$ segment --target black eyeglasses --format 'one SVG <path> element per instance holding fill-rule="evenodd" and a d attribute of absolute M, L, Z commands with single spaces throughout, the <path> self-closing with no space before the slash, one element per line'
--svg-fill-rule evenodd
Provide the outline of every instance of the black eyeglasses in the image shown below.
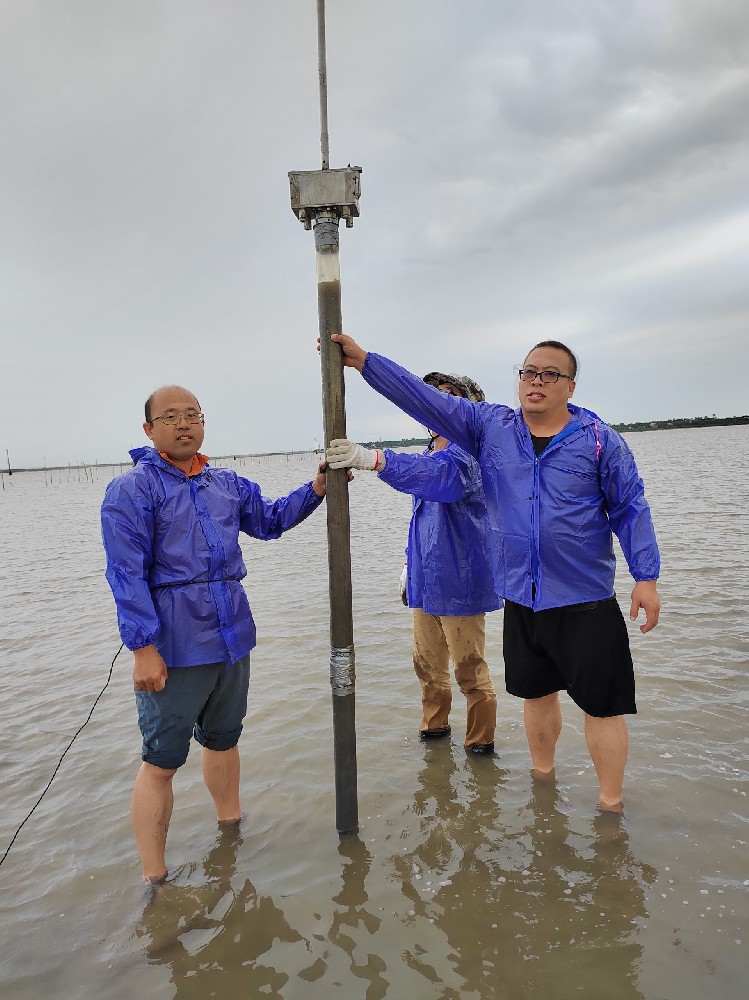
<path fill-rule="evenodd" d="M 560 377 L 573 381 L 575 377 L 554 371 L 539 371 L 529 368 L 519 370 L 519 379 L 525 382 L 533 382 L 537 376 L 541 379 L 542 383 L 557 383 Z"/>
<path fill-rule="evenodd" d="M 182 416 L 188 424 L 204 424 L 204 413 L 194 410 L 189 410 L 184 413 L 175 412 L 171 412 L 158 416 L 152 418 L 150 422 L 152 425 L 156 420 L 160 420 L 166 425 L 176 425 Z"/>

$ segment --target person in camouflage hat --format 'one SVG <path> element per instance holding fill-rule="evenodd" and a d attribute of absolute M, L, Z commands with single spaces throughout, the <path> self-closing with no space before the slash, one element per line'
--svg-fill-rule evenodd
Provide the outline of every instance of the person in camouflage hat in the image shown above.
<path fill-rule="evenodd" d="M 424 382 L 438 389 L 442 386 L 447 386 L 457 390 L 456 394 L 473 402 L 485 402 L 485 394 L 478 384 L 468 376 L 453 374 L 446 374 L 439 372 L 430 372 L 422 378 Z"/>
<path fill-rule="evenodd" d="M 407 559 L 401 579 L 401 600 L 413 610 L 413 663 L 422 691 L 422 717 L 419 736 L 424 741 L 450 736 L 449 716 L 452 700 L 450 665 L 452 659 L 458 686 L 468 702 L 464 749 L 473 754 L 493 755 L 496 720 L 496 696 L 485 657 L 485 613 L 499 609 L 501 602 L 495 590 L 491 561 L 492 541 L 480 469 L 476 460 L 436 432 L 429 431 L 431 442 L 423 455 L 397 453 L 391 450 L 371 450 L 348 440 L 331 441 L 326 454 L 331 468 L 346 467 L 378 472 L 385 483 L 412 496 L 413 508 L 406 551 Z M 437 390 L 480 404 L 485 398 L 482 389 L 468 376 L 430 372 L 423 379 Z"/>

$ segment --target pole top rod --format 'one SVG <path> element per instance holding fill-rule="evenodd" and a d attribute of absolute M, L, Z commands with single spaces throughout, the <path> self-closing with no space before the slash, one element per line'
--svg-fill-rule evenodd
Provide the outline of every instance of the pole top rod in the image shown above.
<path fill-rule="evenodd" d="M 327 78 L 325 24 L 325 0 L 317 0 L 318 53 L 319 98 L 320 106 L 321 142 L 322 170 L 329 170 L 329 145 L 327 99 Z"/>
<path fill-rule="evenodd" d="M 325 0 L 317 0 L 318 32 L 318 55 L 321 137 L 322 169 L 315 171 L 289 171 L 289 178 L 292 209 L 307 230 L 311 228 L 316 219 L 325 220 L 330 213 L 335 213 L 338 220 L 344 219 L 347 227 L 352 227 L 354 219 L 359 216 L 358 203 L 360 192 L 361 167 L 349 164 L 344 168 L 331 170 L 329 160 L 329 144 L 327 110 L 327 86 L 325 24 Z"/>

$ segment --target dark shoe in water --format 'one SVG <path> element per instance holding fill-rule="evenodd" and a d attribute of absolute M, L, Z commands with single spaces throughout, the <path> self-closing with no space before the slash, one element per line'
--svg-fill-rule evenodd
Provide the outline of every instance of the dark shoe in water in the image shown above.
<path fill-rule="evenodd" d="M 419 736 L 420 740 L 425 741 L 425 740 L 443 738 L 441 737 L 449 736 L 451 732 L 451 728 L 448 724 L 448 726 L 432 730 L 420 731 Z"/>
<path fill-rule="evenodd" d="M 483 744 L 475 744 L 470 747 L 470 752 L 474 754 L 489 755 L 494 755 L 494 742 Z"/>

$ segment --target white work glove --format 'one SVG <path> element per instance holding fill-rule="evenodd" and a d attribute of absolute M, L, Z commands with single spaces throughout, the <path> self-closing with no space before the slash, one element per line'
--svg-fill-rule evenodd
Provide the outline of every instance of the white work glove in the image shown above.
<path fill-rule="evenodd" d="M 346 439 L 337 439 L 331 441 L 326 451 L 326 458 L 331 469 L 352 468 L 360 470 L 381 472 L 385 466 L 385 456 L 383 451 L 365 448 L 361 445 Z"/>
<path fill-rule="evenodd" d="M 407 589 L 407 564 L 404 565 L 400 578 L 400 594 L 403 605 L 407 607 L 408 606 Z"/>

